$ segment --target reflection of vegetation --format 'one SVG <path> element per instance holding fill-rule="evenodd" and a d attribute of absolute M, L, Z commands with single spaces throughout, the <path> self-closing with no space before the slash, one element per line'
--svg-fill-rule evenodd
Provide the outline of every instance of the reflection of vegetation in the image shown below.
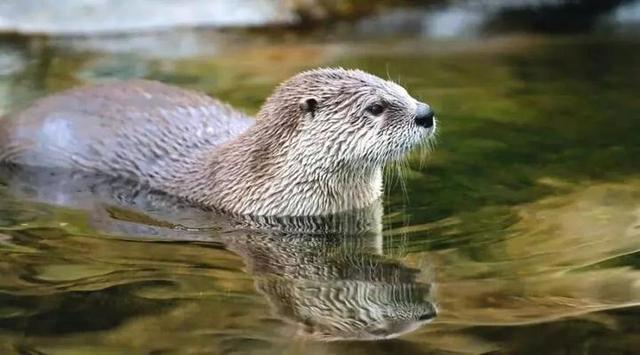
<path fill-rule="evenodd" d="M 465 45 L 408 40 L 395 43 L 308 43 L 295 37 L 283 44 L 253 43 L 248 47 L 239 45 L 216 56 L 175 59 L 148 59 L 136 56 L 110 57 L 109 70 L 136 60 L 145 75 L 214 93 L 253 112 L 277 82 L 306 67 L 324 65 L 357 67 L 385 76 L 388 70 L 419 97 L 434 105 L 439 115 L 441 131 L 438 146 L 423 170 L 415 158 L 407 175 L 408 200 L 397 186 L 391 187 L 387 198 L 390 227 L 385 232 L 386 258 L 373 252 L 353 253 L 357 260 L 379 266 L 378 270 L 395 270 L 398 265 L 437 270 L 440 322 L 407 336 L 408 341 L 363 345 L 300 345 L 282 333 L 281 317 L 269 317 L 268 300 L 255 294 L 254 280 L 242 271 L 244 259 L 225 251 L 222 244 L 189 242 L 163 243 L 136 243 L 108 239 L 87 226 L 104 227 L 82 213 L 61 212 L 59 208 L 3 201 L 3 237 L 0 244 L 3 289 L 24 290 L 36 284 L 39 292 L 63 293 L 73 289 L 106 290 L 121 284 L 148 285 L 130 292 L 144 300 L 171 300 L 172 306 L 155 313 L 136 313 L 116 327 L 99 332 L 71 334 L 67 340 L 32 338 L 33 343 L 75 348 L 80 344 L 102 344 L 109 349 L 143 345 L 157 351 L 189 348 L 195 352 L 268 349 L 288 347 L 352 353 L 357 349 L 374 352 L 386 349 L 435 350 L 482 352 L 503 348 L 518 353 L 525 347 L 569 351 L 587 342 L 604 351 L 637 348 L 636 310 L 610 311 L 638 303 L 638 200 L 640 164 L 638 65 L 640 52 L 637 40 L 587 37 L 526 38 L 482 42 L 471 50 Z M 15 86 L 34 80 L 42 90 L 53 91 L 96 76 L 78 76 L 78 72 L 110 76 L 101 53 L 55 53 L 45 74 L 57 80 L 27 76 Z M 277 292 L 315 285 L 313 280 L 265 272 L 248 267 L 259 287 Z M 326 255 L 310 254 L 342 271 L 347 254 L 336 250 Z M 291 304 L 277 305 L 281 314 L 305 324 Z M 110 209 L 111 217 L 122 218 L 128 211 Z M 15 309 L 2 308 L 0 318 L 17 314 Z M 0 334 L 5 343 L 18 341 L 15 335 Z M 138 224 L 152 224 L 150 219 L 128 217 Z M 263 261 L 277 262 L 265 248 Z M 169 281 L 149 286 L 147 280 Z M 400 255 L 402 263 L 387 256 Z M 578 320 L 562 320 L 571 314 Z"/>
<path fill-rule="evenodd" d="M 430 101 L 440 114 L 441 132 L 438 147 L 424 170 L 413 170 L 408 175 L 409 199 L 405 201 L 399 189 L 390 192 L 392 211 L 405 204 L 410 221 L 391 221 L 390 248 L 408 250 L 407 260 L 418 266 L 423 257 L 440 259 L 443 266 L 438 297 L 442 302 L 442 322 L 460 324 L 519 324 L 554 320 L 569 315 L 590 318 L 583 312 L 633 306 L 640 303 L 640 294 L 635 283 L 639 275 L 628 267 L 640 249 L 638 190 L 636 178 L 640 174 L 639 103 L 635 98 L 640 87 L 628 72 L 639 59 L 637 44 L 606 41 L 559 39 L 525 51 L 513 50 L 500 54 L 484 51 L 424 58 L 420 56 L 354 58 L 345 63 L 382 74 L 390 62 L 402 69 L 407 85 Z M 574 344 L 586 338 L 577 327 L 565 330 L 572 333 Z M 408 247 L 396 244 L 403 233 L 410 240 Z M 518 334 L 502 327 L 494 333 Z M 424 332 L 439 331 L 432 327 Z"/>
<path fill-rule="evenodd" d="M 129 318 L 160 312 L 171 307 L 170 303 L 133 297 L 132 290 L 143 288 L 149 285 L 139 284 L 130 284 L 123 286 L 116 286 L 98 291 L 81 292 L 75 291 L 56 294 L 20 296 L 4 294 L 0 296 L 0 301 L 3 310 L 13 309 L 12 314 L 0 318 L 0 329 L 32 335 L 50 335 L 104 330 L 116 327 Z"/>
<path fill-rule="evenodd" d="M 514 345 L 507 345 L 507 349 L 523 354 L 538 354 L 540 349 L 544 349 L 548 353 L 557 354 L 570 353 L 578 349 L 583 349 L 593 354 L 623 354 L 628 353 L 628 349 L 637 349 L 640 345 L 640 339 L 637 335 L 640 330 L 637 320 L 640 315 L 639 309 L 628 309 L 623 311 L 613 311 L 599 316 L 587 317 L 580 319 L 569 319 L 550 324 L 540 324 L 518 327 L 507 335 L 498 327 L 485 327 L 473 329 L 473 333 L 484 338 L 492 339 L 496 342 Z M 620 323 L 628 324 L 627 329 L 621 330 L 616 326 Z M 527 351 L 521 349 L 532 349 Z"/>
<path fill-rule="evenodd" d="M 619 179 L 639 172 L 640 143 L 635 134 L 640 128 L 638 101 L 634 99 L 638 90 L 638 82 L 630 79 L 628 69 L 639 60 L 637 46 L 600 42 L 571 43 L 561 42 L 536 47 L 535 51 L 500 56 L 483 54 L 437 57 L 427 60 L 418 57 L 392 58 L 370 58 L 347 63 L 383 74 L 388 62 L 403 68 L 403 77 L 415 78 L 405 84 L 432 102 L 440 114 L 441 131 L 438 146 L 424 173 L 409 174 L 410 196 L 422 196 L 433 204 L 414 197 L 408 201 L 417 222 L 439 219 L 443 217 L 494 206 L 518 204 L 557 191 L 559 187 L 539 182 L 546 178 L 552 177 L 575 182 L 590 179 Z"/>

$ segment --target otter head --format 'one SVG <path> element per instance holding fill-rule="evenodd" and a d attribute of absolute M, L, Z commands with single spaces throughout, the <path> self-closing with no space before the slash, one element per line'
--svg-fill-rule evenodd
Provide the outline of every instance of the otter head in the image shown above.
<path fill-rule="evenodd" d="M 317 69 L 300 73 L 279 86 L 267 100 L 258 114 L 257 123 L 234 145 L 226 146 L 226 153 L 234 156 L 226 171 L 221 172 L 223 182 L 229 180 L 228 176 L 238 176 L 232 185 L 217 184 L 218 188 L 228 200 L 217 204 L 237 212 L 262 215 L 322 215 L 366 207 L 382 195 L 382 168 L 385 163 L 402 158 L 414 147 L 432 137 L 436 129 L 434 114 L 429 106 L 411 97 L 403 87 L 359 70 L 331 69 Z M 228 193 L 233 188 L 238 190 L 237 194 Z"/>
<path fill-rule="evenodd" d="M 316 161 L 321 157 L 327 158 L 325 166 L 336 168 L 352 167 L 358 169 L 380 166 L 389 161 L 401 158 L 413 147 L 433 136 L 436 126 L 434 113 L 430 106 L 415 99 L 402 87 L 397 84 L 359 70 L 350 70 L 329 68 L 302 72 L 280 85 L 262 108 L 259 118 L 267 118 L 269 124 L 288 127 L 296 130 L 295 152 L 304 156 L 313 156 Z"/>

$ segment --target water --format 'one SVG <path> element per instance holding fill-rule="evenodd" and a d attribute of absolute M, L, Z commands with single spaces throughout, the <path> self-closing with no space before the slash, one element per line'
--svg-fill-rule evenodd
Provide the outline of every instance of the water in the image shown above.
<path fill-rule="evenodd" d="M 6 112 L 23 107 L 37 97 L 83 83 L 142 77 L 205 91 L 253 113 L 274 85 L 300 70 L 318 66 L 356 67 L 398 81 L 438 110 L 440 132 L 436 150 L 422 163 L 418 155 L 412 156 L 402 174 L 393 172 L 387 182 L 383 214 L 378 208 L 330 221 L 230 221 L 121 184 L 86 177 L 3 171 L 0 198 L 0 353 L 78 354 L 176 352 L 180 353 L 349 354 L 406 353 L 634 353 L 640 346 L 640 116 L 640 38 L 636 33 L 608 27 L 568 34 L 516 33 L 435 39 L 402 31 L 382 38 L 340 27 L 303 34 L 283 30 L 216 33 L 203 30 L 128 37 L 46 39 L 38 37 L 4 37 L 0 43 L 0 110 Z M 321 340 L 399 335 L 395 340 L 362 342 Z"/>

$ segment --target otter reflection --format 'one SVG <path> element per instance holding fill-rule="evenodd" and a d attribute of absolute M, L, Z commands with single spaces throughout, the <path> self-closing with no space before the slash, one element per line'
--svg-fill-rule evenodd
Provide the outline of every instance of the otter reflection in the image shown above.
<path fill-rule="evenodd" d="M 265 296 L 277 316 L 294 325 L 300 335 L 318 340 L 371 340 L 391 338 L 410 332 L 436 317 L 436 309 L 431 299 L 431 284 L 417 281 L 418 272 L 382 255 L 381 208 L 378 204 L 367 209 L 325 217 L 278 218 L 234 216 L 194 208 L 176 199 L 121 180 L 104 177 L 58 172 L 42 172 L 20 169 L 9 173 L 5 170 L 2 177 L 10 196 L 20 199 L 81 209 L 90 215 L 92 227 L 102 233 L 132 239 L 146 239 L 221 243 L 228 249 L 241 256 L 254 279 L 257 290 Z"/>
<path fill-rule="evenodd" d="M 437 313 L 434 306 L 429 300 L 430 285 L 416 282 L 417 271 L 378 254 L 380 235 L 369 231 L 353 234 L 303 232 L 299 233 L 281 232 L 253 231 L 248 233 L 236 232 L 224 236 L 226 247 L 242 256 L 255 280 L 257 289 L 266 296 L 276 313 L 284 319 L 295 322 L 303 335 L 322 340 L 356 339 L 367 340 L 390 338 L 415 330 L 422 324 L 433 319 Z M 321 231 L 322 225 L 318 223 L 314 232 Z"/>

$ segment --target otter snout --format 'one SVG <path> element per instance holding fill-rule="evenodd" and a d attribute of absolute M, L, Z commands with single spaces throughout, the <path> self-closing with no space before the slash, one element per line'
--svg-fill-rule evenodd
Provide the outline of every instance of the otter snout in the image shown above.
<path fill-rule="evenodd" d="M 418 103 L 416 111 L 415 121 L 417 125 L 425 128 L 429 128 L 433 126 L 435 113 L 434 112 L 429 105 L 422 103 Z"/>

